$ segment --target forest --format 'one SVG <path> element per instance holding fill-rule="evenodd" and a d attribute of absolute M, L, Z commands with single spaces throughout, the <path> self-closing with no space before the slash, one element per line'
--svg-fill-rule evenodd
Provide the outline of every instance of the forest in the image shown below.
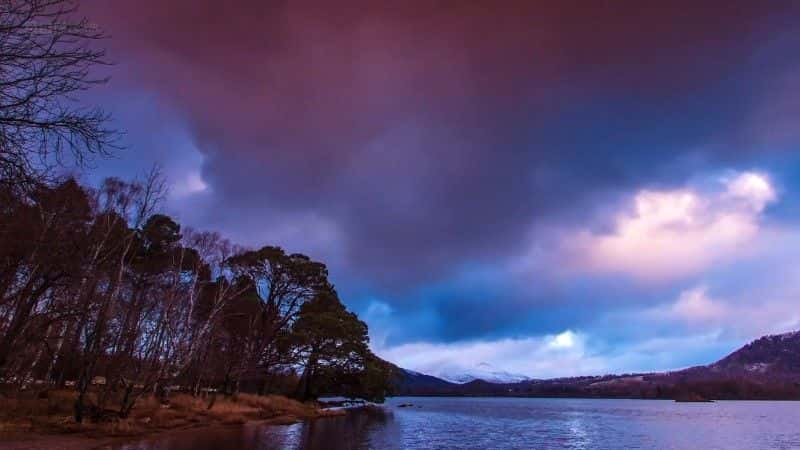
<path fill-rule="evenodd" d="M 62 0 L 0 1 L 0 384 L 5 392 L 52 389 L 75 389 L 74 420 L 80 422 L 110 414 L 126 417 L 140 398 L 151 395 L 166 402 L 171 392 L 179 391 L 196 396 L 281 393 L 304 401 L 328 393 L 382 401 L 392 368 L 369 351 L 367 325 L 343 305 L 323 263 L 276 246 L 239 247 L 218 234 L 183 227 L 162 211 L 168 184 L 157 167 L 133 182 L 110 177 L 97 186 L 82 185 L 65 168 L 68 164 L 85 169 L 85 161 L 123 150 L 105 112 L 74 100 L 80 93 L 109 80 L 93 76 L 96 68 L 108 63 L 99 44 L 106 37 L 78 14 L 78 4 Z"/>

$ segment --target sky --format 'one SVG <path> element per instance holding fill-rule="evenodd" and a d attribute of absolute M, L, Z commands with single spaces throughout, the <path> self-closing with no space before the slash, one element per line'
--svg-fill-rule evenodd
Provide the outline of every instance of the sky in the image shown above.
<path fill-rule="evenodd" d="M 223 6 L 211 0 L 83 0 L 81 11 L 107 33 L 110 82 L 87 93 L 84 100 L 110 111 L 125 148 L 112 159 L 96 160 L 84 177 L 91 184 L 106 176 L 136 177 L 158 162 L 167 176 L 171 191 L 163 208 L 187 227 L 219 231 L 243 246 L 277 245 L 325 262 L 344 303 L 369 324 L 373 350 L 403 367 L 431 374 L 467 370 L 481 363 L 536 378 L 674 369 L 711 362 L 760 335 L 800 329 L 800 34 L 800 4 L 788 1 L 756 2 L 636 1 L 403 1 L 236 1 Z"/>

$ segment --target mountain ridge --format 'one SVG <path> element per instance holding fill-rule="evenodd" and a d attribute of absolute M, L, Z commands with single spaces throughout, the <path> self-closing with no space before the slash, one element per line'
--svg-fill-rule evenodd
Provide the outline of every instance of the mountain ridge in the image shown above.
<path fill-rule="evenodd" d="M 787 333 L 761 336 L 713 363 L 672 371 L 558 378 L 541 380 L 531 379 L 508 383 L 495 383 L 477 378 L 465 383 L 454 383 L 434 376 L 417 373 L 401 369 L 400 374 L 414 373 L 414 376 L 395 376 L 394 385 L 397 395 L 505 396 L 560 397 L 648 398 L 676 399 L 691 396 L 714 399 L 800 399 L 800 330 Z"/>

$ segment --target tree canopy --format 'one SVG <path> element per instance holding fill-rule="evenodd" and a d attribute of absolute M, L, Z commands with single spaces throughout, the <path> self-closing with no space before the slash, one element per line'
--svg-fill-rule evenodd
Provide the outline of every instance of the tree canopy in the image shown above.
<path fill-rule="evenodd" d="M 356 378 L 366 371 L 368 359 L 371 355 L 368 345 L 369 341 L 366 324 L 353 313 L 346 310 L 334 290 L 330 289 L 319 293 L 311 300 L 303 304 L 291 331 L 291 338 L 299 361 L 304 369 L 295 395 L 302 400 L 313 398 L 327 391 L 334 391 L 343 386 L 351 386 Z"/>
<path fill-rule="evenodd" d="M 80 394 L 76 406 L 76 420 L 92 417 L 110 408 L 125 416 L 140 396 L 173 385 L 197 394 L 208 388 L 232 394 L 245 390 L 267 393 L 280 387 L 306 401 L 328 393 L 383 400 L 389 375 L 381 361 L 370 352 L 367 325 L 344 307 L 328 278 L 326 266 L 302 254 L 291 254 L 271 245 L 255 250 L 239 249 L 218 235 L 183 229 L 172 217 L 153 212 L 159 181 L 152 177 L 136 183 L 108 180 L 99 190 L 84 189 L 72 179 L 50 187 L 42 185 L 28 195 L 19 195 L 8 189 L 0 191 L 5 200 L 0 209 L 0 382 L 26 388 L 37 381 L 59 386 L 74 383 Z M 92 389 L 100 389 L 96 402 L 86 395 Z M 92 387 L 98 376 L 104 380 L 103 387 Z"/>

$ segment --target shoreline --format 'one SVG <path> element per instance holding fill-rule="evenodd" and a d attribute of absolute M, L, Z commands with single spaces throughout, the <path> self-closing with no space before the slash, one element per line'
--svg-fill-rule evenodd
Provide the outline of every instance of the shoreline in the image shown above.
<path fill-rule="evenodd" d="M 524 398 L 531 399 L 562 399 L 585 400 L 637 400 L 660 401 L 675 402 L 676 398 L 666 397 L 617 396 L 584 396 L 532 395 L 511 395 L 467 394 L 404 394 L 386 398 L 509 398 L 520 399 Z M 800 402 L 800 398 L 724 398 L 710 397 L 714 402 L 721 401 L 764 402 Z"/>
<path fill-rule="evenodd" d="M 201 428 L 230 427 L 256 424 L 277 426 L 294 424 L 299 422 L 346 415 L 346 409 L 326 409 L 318 403 L 302 403 L 280 396 L 259 396 L 243 394 L 235 398 L 224 398 L 213 401 L 182 395 L 174 397 L 168 405 L 162 405 L 152 399 L 145 400 L 133 410 L 128 418 L 96 423 L 89 422 L 80 424 L 73 422 L 63 405 L 56 411 L 46 409 L 54 407 L 52 403 L 36 405 L 44 408 L 35 414 L 23 408 L 17 411 L 17 415 L 4 418 L 0 425 L 0 448 L 7 450 L 66 450 L 107 449 L 129 442 L 154 438 L 170 433 L 179 433 Z M 4 406 L 13 407 L 14 402 L 10 400 Z"/>
<path fill-rule="evenodd" d="M 284 415 L 266 419 L 253 419 L 238 423 L 226 423 L 217 421 L 202 423 L 196 423 L 172 428 L 146 429 L 132 434 L 122 435 L 101 435 L 95 431 L 77 432 L 66 432 L 38 430 L 24 431 L 0 432 L 0 447 L 4 450 L 108 450 L 120 445 L 157 439 L 169 434 L 178 434 L 196 430 L 208 431 L 219 428 L 233 428 L 249 426 L 286 426 L 301 422 L 313 421 L 346 415 L 347 409 L 336 410 L 314 417 L 298 418 L 291 415 Z"/>

